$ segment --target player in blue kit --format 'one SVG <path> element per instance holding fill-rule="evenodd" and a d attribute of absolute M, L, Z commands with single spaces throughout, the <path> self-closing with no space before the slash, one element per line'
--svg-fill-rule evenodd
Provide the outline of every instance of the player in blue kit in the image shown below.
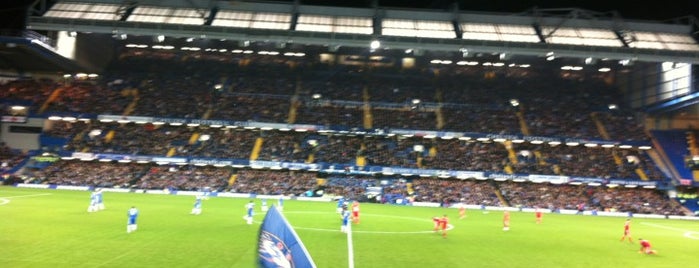
<path fill-rule="evenodd" d="M 127 233 L 129 233 L 133 232 L 137 230 L 137 225 L 136 221 L 139 214 L 139 213 L 138 209 L 134 206 L 133 206 L 128 210 L 127 215 L 128 219 L 127 224 Z"/>
<path fill-rule="evenodd" d="M 97 191 L 93 191 L 90 196 L 90 203 L 88 207 L 87 212 L 94 212 L 98 211 L 98 196 Z"/>
<path fill-rule="evenodd" d="M 345 199 L 341 197 L 340 197 L 337 202 L 337 206 L 336 209 L 337 213 L 341 214 L 343 211 L 343 206 L 347 204 L 345 204 Z"/>
<path fill-rule="evenodd" d="M 103 192 L 101 188 L 100 188 L 96 190 L 97 196 L 97 210 L 104 210 L 105 208 L 103 200 Z"/>
<path fill-rule="evenodd" d="M 252 200 L 245 206 L 246 210 L 246 214 L 244 217 L 244 218 L 247 222 L 247 224 L 252 224 L 253 222 L 254 207 L 254 203 Z"/>
<path fill-rule="evenodd" d="M 197 195 L 192 209 L 191 214 L 196 215 L 200 215 L 202 211 L 202 202 L 203 196 L 199 195 Z"/>
<path fill-rule="evenodd" d="M 350 215 L 351 215 L 349 210 L 347 209 L 347 205 L 343 205 L 341 215 L 341 223 L 342 221 L 341 228 L 341 232 L 345 233 L 348 232 L 349 228 Z"/>
<path fill-rule="evenodd" d="M 277 210 L 279 211 L 283 211 L 284 205 L 284 200 L 283 196 L 280 196 L 278 200 Z"/>

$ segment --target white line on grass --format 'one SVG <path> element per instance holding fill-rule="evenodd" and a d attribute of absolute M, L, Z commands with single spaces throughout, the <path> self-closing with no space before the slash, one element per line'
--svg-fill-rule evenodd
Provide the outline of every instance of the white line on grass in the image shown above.
<path fill-rule="evenodd" d="M 52 194 L 46 193 L 44 194 L 38 194 L 26 195 L 14 196 L 0 197 L 0 205 L 4 205 L 9 203 L 11 198 L 15 198 L 30 197 L 41 196 L 50 195 Z"/>
<path fill-rule="evenodd" d="M 430 233 L 434 233 L 433 229 L 428 231 L 354 231 L 352 232 L 359 233 L 384 234 L 415 234 Z M 338 232 L 338 230 L 334 229 L 318 228 L 302 227 L 296 226 L 292 226 L 296 229 L 310 230 L 315 231 L 319 231 Z M 448 226 L 447 230 L 451 230 L 455 227 L 451 224 L 448 224 Z"/>
<path fill-rule="evenodd" d="M 352 223 L 348 224 L 347 234 L 348 254 L 348 267 L 350 268 L 354 268 L 354 257 L 353 248 L 352 231 L 351 224 Z"/>
<path fill-rule="evenodd" d="M 0 197 L 1 198 L 15 198 L 32 197 L 39 196 L 52 195 L 49 193 L 44 193 L 42 194 L 36 194 L 26 195 L 10 196 Z"/>
<path fill-rule="evenodd" d="M 664 229 L 676 231 L 683 232 L 683 236 L 692 239 L 699 240 L 699 237 L 695 237 L 694 234 L 699 234 L 699 232 L 683 229 L 668 226 L 643 222 L 640 223 L 642 224 Z"/>

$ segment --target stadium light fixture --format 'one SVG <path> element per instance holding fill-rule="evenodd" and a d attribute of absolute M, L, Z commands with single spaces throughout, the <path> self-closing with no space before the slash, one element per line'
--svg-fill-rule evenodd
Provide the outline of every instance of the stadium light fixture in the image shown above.
<path fill-rule="evenodd" d="M 629 149 L 633 147 L 630 145 L 620 145 L 619 148 L 622 149 Z"/>
<path fill-rule="evenodd" d="M 377 40 L 372 40 L 370 44 L 370 48 L 373 50 L 375 50 L 381 47 L 381 42 Z"/>

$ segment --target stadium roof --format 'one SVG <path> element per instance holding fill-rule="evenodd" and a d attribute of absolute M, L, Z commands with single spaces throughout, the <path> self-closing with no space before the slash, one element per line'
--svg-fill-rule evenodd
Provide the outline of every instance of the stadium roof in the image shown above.
<path fill-rule="evenodd" d="M 53 47 L 46 45 L 44 42 L 38 41 L 41 37 L 23 36 L 25 37 L 0 37 L 0 69 L 15 70 L 21 73 L 30 72 L 49 72 L 72 73 L 86 72 L 87 69 L 73 61 L 63 57 L 56 53 Z"/>
<path fill-rule="evenodd" d="M 558 57 L 590 58 L 660 62 L 674 62 L 699 63 L 699 45 L 694 35 L 696 20 L 692 16 L 681 24 L 626 20 L 615 15 L 579 9 L 534 9 L 518 14 L 468 12 L 459 10 L 428 10 L 376 7 L 372 8 L 323 6 L 284 2 L 172 0 L 168 1 L 73 0 L 50 3 L 45 0 L 39 0 L 33 7 L 27 23 L 27 29 L 38 30 L 107 33 L 122 37 L 131 35 L 146 36 L 160 35 L 181 38 L 202 38 L 321 45 L 332 47 L 368 47 L 372 41 L 379 40 L 384 48 L 432 51 L 466 51 L 478 53 L 495 53 L 544 57 L 552 52 Z"/>

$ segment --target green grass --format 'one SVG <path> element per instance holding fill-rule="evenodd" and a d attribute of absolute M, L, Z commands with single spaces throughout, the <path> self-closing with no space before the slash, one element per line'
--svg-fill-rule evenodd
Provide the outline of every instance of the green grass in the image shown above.
<path fill-rule="evenodd" d="M 202 215 L 189 215 L 194 198 L 190 196 L 155 195 L 104 192 L 106 210 L 94 213 L 86 212 L 89 199 L 89 192 L 0 187 L 0 267 L 255 267 L 257 234 L 263 214 L 258 211 L 254 225 L 247 225 L 242 218 L 245 204 L 250 199 L 214 198 L 204 201 Z M 681 267 L 695 262 L 699 248 L 699 221 L 632 219 L 633 244 L 619 241 L 623 231 L 624 218 L 545 214 L 543 224 L 536 224 L 532 213 L 512 212 L 511 231 L 502 231 L 500 212 L 467 211 L 467 219 L 459 220 L 456 209 L 393 206 L 363 203 L 361 223 L 353 226 L 354 267 Z M 318 267 L 348 267 L 347 236 L 339 231 L 340 219 L 335 212 L 335 203 L 286 201 L 283 212 L 303 241 Z M 446 239 L 433 233 L 431 217 L 447 213 L 454 227 Z M 138 232 L 126 234 L 126 211 L 132 204 L 139 208 Z M 649 239 L 659 254 L 647 256 L 638 253 L 638 237 Z M 692 231 L 694 239 L 683 236 Z"/>

